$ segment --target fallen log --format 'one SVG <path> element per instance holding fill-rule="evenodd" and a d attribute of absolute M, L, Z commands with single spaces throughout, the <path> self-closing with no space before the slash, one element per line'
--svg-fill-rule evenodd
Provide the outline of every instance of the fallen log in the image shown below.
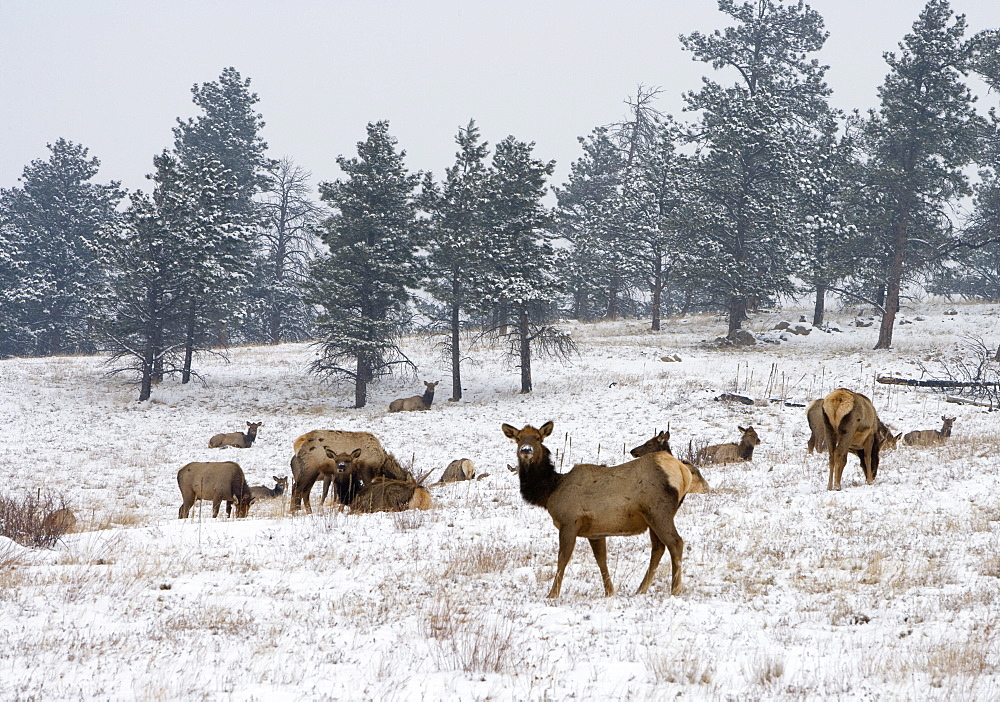
<path fill-rule="evenodd" d="M 972 381 L 938 380 L 933 379 L 925 380 L 910 379 L 887 376 L 880 376 L 876 378 L 877 383 L 909 386 L 939 388 L 987 388 L 1000 387 L 1000 382 Z"/>
<path fill-rule="evenodd" d="M 945 402 L 966 405 L 970 405 L 987 408 L 992 410 L 997 408 L 996 403 L 987 402 L 952 396 L 947 396 Z"/>

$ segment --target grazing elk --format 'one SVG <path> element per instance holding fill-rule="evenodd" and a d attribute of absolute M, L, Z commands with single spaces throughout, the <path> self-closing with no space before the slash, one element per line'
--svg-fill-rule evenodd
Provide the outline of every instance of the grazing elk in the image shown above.
<path fill-rule="evenodd" d="M 197 500 L 211 500 L 213 505 L 213 518 L 218 516 L 221 501 L 226 501 L 226 517 L 231 515 L 232 505 L 236 506 L 235 515 L 238 518 L 246 517 L 250 506 L 254 501 L 250 486 L 246 482 L 243 472 L 239 465 L 233 462 L 194 462 L 185 465 L 178 471 L 177 478 L 183 501 L 179 511 L 179 519 L 187 518 L 191 508 Z"/>
<path fill-rule="evenodd" d="M 261 423 L 247 422 L 248 429 L 246 433 L 238 432 L 217 434 L 210 438 L 208 446 L 211 448 L 222 448 L 231 446 L 238 448 L 250 448 L 256 438 L 258 428 L 264 425 Z"/>
<path fill-rule="evenodd" d="M 576 465 L 567 474 L 556 473 L 549 450 L 543 443 L 554 429 L 551 420 L 537 429 L 529 425 L 520 430 L 508 424 L 502 424 L 503 433 L 517 444 L 518 472 L 521 495 L 528 503 L 546 508 L 559 532 L 559 547 L 557 571 L 548 598 L 559 597 L 565 569 L 574 551 L 576 538 L 588 538 L 601 574 L 606 597 L 615 593 L 607 566 L 606 537 L 636 535 L 649 531 L 652 549 L 649 566 L 636 594 L 646 593 L 665 549 L 669 551 L 672 565 L 671 594 L 680 592 L 683 542 L 674 525 L 674 516 L 687 493 L 692 491 L 696 479 L 685 465 L 664 451 L 655 452 L 618 466 Z"/>
<path fill-rule="evenodd" d="M 396 512 L 412 509 L 425 510 L 430 509 L 432 505 L 432 499 L 429 491 L 415 480 L 396 480 L 379 477 L 368 484 L 364 485 L 350 505 L 350 513 L 368 513 L 385 511 Z"/>
<path fill-rule="evenodd" d="M 254 498 L 258 500 L 265 499 L 269 499 L 281 497 L 284 493 L 288 484 L 288 476 L 279 477 L 277 476 L 271 476 L 275 481 L 275 485 L 272 489 L 262 485 L 251 487 L 251 491 Z"/>
<path fill-rule="evenodd" d="M 293 480 L 291 492 L 292 512 L 297 511 L 304 501 L 306 512 L 312 513 L 309 497 L 312 488 L 318 478 L 323 477 L 323 494 L 321 505 L 325 502 L 330 486 L 334 485 L 336 495 L 342 504 L 350 504 L 360 487 L 380 475 L 391 479 L 404 480 L 412 479 L 412 475 L 400 466 L 395 457 L 385 451 L 376 437 L 370 433 L 332 430 L 313 430 L 299 437 L 293 443 L 294 455 L 290 462 Z M 338 461 L 346 454 L 350 459 L 350 464 L 338 468 Z M 340 472 L 340 488 L 335 484 L 335 477 Z M 359 451 L 357 456 L 352 455 L 355 451 Z"/>
<path fill-rule="evenodd" d="M 696 462 L 700 464 L 705 463 L 715 463 L 719 464 L 750 461 L 755 447 L 761 443 L 759 437 L 752 425 L 745 428 L 737 427 L 743 433 L 739 444 L 729 443 L 707 446 L 699 449 L 696 455 Z"/>
<path fill-rule="evenodd" d="M 840 490 L 842 473 L 847 461 L 847 456 L 850 451 L 858 456 L 868 484 L 872 484 L 877 474 L 879 463 L 879 453 L 882 442 L 878 429 L 880 422 L 873 404 L 867 396 L 840 387 L 825 397 L 822 404 L 825 436 L 829 454 L 829 469 L 828 490 Z"/>
<path fill-rule="evenodd" d="M 425 391 L 423 395 L 393 400 L 389 406 L 388 412 L 412 411 L 425 410 L 429 409 L 432 403 L 436 386 L 440 381 L 432 382 L 424 381 Z"/>
<path fill-rule="evenodd" d="M 630 450 L 630 455 L 637 458 L 656 452 L 661 451 L 673 455 L 669 444 L 670 434 L 668 430 L 657 433 L 654 437 L 642 444 Z M 693 480 L 690 492 L 708 492 L 709 488 L 708 484 L 696 466 L 692 463 L 688 461 L 682 461 L 692 474 Z"/>
<path fill-rule="evenodd" d="M 952 427 L 956 417 L 950 417 L 942 416 L 943 424 L 941 430 L 917 430 L 906 433 L 903 437 L 903 444 L 911 446 L 919 446 L 924 447 L 942 445 L 951 435 Z"/>
<path fill-rule="evenodd" d="M 807 420 L 811 434 L 807 444 L 808 453 L 818 452 L 822 453 L 827 451 L 827 447 L 823 414 L 823 398 L 816 400 L 809 404 L 806 410 Z M 894 435 L 887 425 L 879 419 L 877 433 L 880 443 L 880 450 L 895 450 L 898 442 L 903 435 L 899 433 Z"/>

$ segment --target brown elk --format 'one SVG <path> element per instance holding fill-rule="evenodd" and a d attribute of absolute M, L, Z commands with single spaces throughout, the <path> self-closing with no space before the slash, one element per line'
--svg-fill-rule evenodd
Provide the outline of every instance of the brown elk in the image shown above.
<path fill-rule="evenodd" d="M 391 412 L 429 410 L 432 403 L 436 386 L 441 381 L 431 382 L 424 381 L 425 391 L 423 395 L 404 398 L 394 400 L 390 403 L 388 411 Z"/>
<path fill-rule="evenodd" d="M 880 422 L 873 404 L 867 396 L 840 387 L 825 397 L 822 404 L 825 436 L 829 454 L 829 469 L 828 490 L 840 490 L 842 473 L 847 461 L 847 456 L 850 451 L 858 456 L 868 485 L 873 483 L 878 471 L 881 442 L 878 430 Z"/>
<path fill-rule="evenodd" d="M 233 505 L 235 505 L 235 517 L 240 518 L 246 517 L 250 506 L 254 501 L 250 486 L 246 482 L 243 472 L 239 465 L 233 462 L 195 462 L 184 465 L 178 472 L 177 479 L 183 501 L 179 511 L 179 519 L 188 517 L 191 508 L 197 500 L 211 500 L 213 505 L 212 517 L 217 517 L 221 502 L 226 501 L 226 515 L 230 516 Z"/>
<path fill-rule="evenodd" d="M 807 420 L 810 430 L 810 437 L 807 443 L 807 453 L 817 452 L 822 453 L 827 451 L 827 447 L 823 414 L 823 398 L 816 400 L 809 404 L 806 410 Z M 893 434 L 889 427 L 879 420 L 877 432 L 880 443 L 880 450 L 895 450 L 898 442 L 902 436 L 902 433 Z"/>
<path fill-rule="evenodd" d="M 350 513 L 368 513 L 384 511 L 393 512 L 403 511 L 411 509 L 426 510 L 432 507 L 431 493 L 416 480 L 395 480 L 378 477 L 362 487 L 350 506 Z"/>
<path fill-rule="evenodd" d="M 43 519 L 41 525 L 42 530 L 47 534 L 55 536 L 59 536 L 66 533 L 75 527 L 77 523 L 77 519 L 72 510 L 67 507 L 63 507 L 47 514 Z"/>
<path fill-rule="evenodd" d="M 256 438 L 258 428 L 264 425 L 261 423 L 247 422 L 248 429 L 246 433 L 238 432 L 217 434 L 211 437 L 208 444 L 209 448 L 222 448 L 231 446 L 238 448 L 250 448 Z"/>
<path fill-rule="evenodd" d="M 951 435 L 952 427 L 956 417 L 950 417 L 942 416 L 943 424 L 941 430 L 917 430 L 906 433 L 903 437 L 903 444 L 911 446 L 920 446 L 924 447 L 942 445 Z"/>
<path fill-rule="evenodd" d="M 673 455 L 669 444 L 670 434 L 668 429 L 660 432 L 644 443 L 630 450 L 630 455 L 637 458 L 660 451 Z M 709 492 L 708 483 L 695 465 L 688 461 L 682 461 L 691 473 L 693 480 L 689 492 L 698 493 Z"/>
<path fill-rule="evenodd" d="M 271 476 L 275 481 L 275 485 L 272 489 L 262 485 L 251 487 L 251 492 L 255 499 L 270 499 L 280 497 L 283 495 L 288 484 L 288 477 L 284 476 L 280 477 L 276 476 Z"/>
<path fill-rule="evenodd" d="M 698 450 L 695 459 L 696 463 L 715 463 L 719 464 L 750 461 L 755 447 L 761 443 L 759 437 L 752 425 L 747 427 L 738 427 L 742 434 L 739 444 L 729 443 L 706 446 Z"/>
<path fill-rule="evenodd" d="M 323 494 L 321 505 L 325 502 L 331 483 L 341 504 L 349 504 L 354 498 L 362 485 L 381 475 L 391 479 L 404 480 L 412 479 L 412 475 L 400 466 L 395 457 L 385 451 L 376 437 L 370 433 L 332 430 L 313 430 L 299 437 L 293 443 L 294 455 L 291 461 L 293 480 L 291 493 L 292 511 L 298 510 L 304 501 L 306 512 L 312 513 L 309 497 L 312 488 L 318 478 L 323 477 Z M 350 458 L 350 465 L 338 466 L 338 460 L 342 462 L 345 454 Z M 335 482 L 335 475 L 341 475 L 339 489 Z M 359 451 L 357 456 L 352 455 L 355 451 Z"/>
<path fill-rule="evenodd" d="M 646 593 L 665 549 L 669 551 L 672 565 L 671 594 L 680 592 L 683 542 L 674 525 L 674 515 L 687 493 L 691 491 L 695 478 L 685 465 L 664 451 L 655 452 L 618 466 L 576 465 L 567 474 L 556 473 L 549 450 L 543 443 L 554 429 L 551 420 L 537 429 L 529 425 L 520 430 L 508 424 L 502 424 L 503 433 L 517 444 L 518 472 L 521 495 L 528 503 L 546 508 L 559 532 L 559 547 L 557 571 L 548 598 L 559 597 L 565 569 L 573 553 L 577 538 L 588 538 L 601 574 L 606 597 L 615 593 L 607 566 L 606 537 L 636 535 L 649 531 L 652 549 L 649 566 L 636 594 Z"/>
<path fill-rule="evenodd" d="M 472 480 L 475 476 L 475 466 L 471 460 L 467 458 L 453 460 L 446 468 L 438 482 L 440 484 L 459 481 Z"/>

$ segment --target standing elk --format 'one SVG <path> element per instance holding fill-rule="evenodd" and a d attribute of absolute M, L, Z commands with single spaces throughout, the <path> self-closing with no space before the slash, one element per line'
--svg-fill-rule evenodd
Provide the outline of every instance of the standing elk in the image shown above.
<path fill-rule="evenodd" d="M 425 391 L 423 395 L 393 400 L 390 404 L 388 410 L 391 413 L 403 411 L 417 411 L 429 409 L 432 403 L 436 386 L 440 381 L 432 382 L 424 381 Z"/>
<path fill-rule="evenodd" d="M 360 487 L 380 475 L 390 479 L 403 480 L 413 479 L 411 474 L 400 466 L 395 457 L 385 451 L 376 437 L 368 432 L 361 432 L 330 430 L 313 430 L 299 437 L 293 443 L 294 457 L 290 460 L 293 479 L 291 494 L 292 512 L 296 511 L 304 504 L 307 512 L 312 513 L 309 497 L 312 488 L 318 478 L 323 477 L 323 493 L 321 504 L 325 503 L 330 486 L 334 485 L 335 493 L 342 504 L 351 504 Z M 339 488 L 335 481 L 340 474 Z M 345 456 L 350 459 L 349 466 L 345 462 Z"/>
<path fill-rule="evenodd" d="M 681 590 L 681 566 L 683 542 L 674 525 L 674 516 L 687 493 L 695 487 L 695 478 L 685 464 L 663 451 L 655 452 L 618 466 L 576 465 L 567 474 L 556 473 L 549 450 L 543 443 L 554 429 L 551 420 L 537 429 L 529 425 L 520 430 L 508 424 L 502 424 L 503 433 L 517 444 L 518 473 L 521 495 L 528 503 L 546 508 L 559 532 L 559 547 L 557 571 L 548 598 L 558 598 L 565 570 L 574 550 L 577 538 L 588 538 L 601 574 L 606 597 L 615 593 L 607 566 L 606 537 L 637 535 L 649 531 L 651 543 L 650 565 L 635 594 L 646 594 L 665 549 L 669 551 L 672 565 L 671 595 Z"/>
<path fill-rule="evenodd" d="M 706 446 L 698 450 L 695 461 L 699 464 L 706 463 L 715 463 L 720 464 L 751 461 L 755 447 L 761 443 L 759 437 L 752 425 L 745 428 L 738 427 L 742 434 L 739 444 L 729 443 Z"/>
<path fill-rule="evenodd" d="M 840 387 L 825 397 L 822 404 L 825 435 L 829 453 L 829 469 L 828 490 L 840 490 L 842 474 L 850 451 L 858 456 L 868 484 L 872 484 L 877 474 L 879 463 L 879 453 L 882 442 L 878 430 L 880 422 L 873 404 L 865 395 Z"/>
<path fill-rule="evenodd" d="M 264 425 L 261 423 L 247 422 L 248 429 L 246 433 L 238 432 L 216 434 L 210 438 L 208 448 L 222 448 L 231 446 L 238 448 L 250 448 L 256 438 L 258 428 Z"/>
<path fill-rule="evenodd" d="M 952 427 L 956 419 L 955 417 L 950 417 L 942 416 L 943 424 L 941 430 L 917 430 L 906 433 L 903 437 L 903 444 L 911 446 L 920 446 L 925 447 L 943 445 L 951 435 Z"/>
<path fill-rule="evenodd" d="M 284 476 L 280 477 L 276 476 L 271 476 L 275 481 L 275 486 L 271 488 L 261 485 L 251 487 L 251 491 L 255 499 L 271 499 L 281 497 L 284 493 L 288 484 L 288 477 Z"/>
<path fill-rule="evenodd" d="M 226 501 L 226 516 L 230 516 L 233 505 L 235 505 L 235 517 L 240 518 L 246 517 L 250 506 L 255 501 L 252 492 L 239 465 L 233 462 L 194 462 L 185 465 L 178 471 L 177 478 L 183 501 L 179 511 L 179 519 L 187 518 L 191 508 L 197 500 L 210 500 L 213 505 L 213 518 L 218 516 L 221 502 Z"/>
<path fill-rule="evenodd" d="M 806 410 L 807 420 L 810 430 L 810 437 L 807 443 L 807 452 L 812 454 L 814 450 L 819 453 L 824 453 L 828 449 L 826 440 L 823 416 L 823 398 L 815 400 L 809 404 Z M 903 435 L 899 433 L 894 435 L 887 425 L 879 419 L 877 433 L 880 443 L 880 450 L 892 450 L 896 449 L 898 442 Z"/>

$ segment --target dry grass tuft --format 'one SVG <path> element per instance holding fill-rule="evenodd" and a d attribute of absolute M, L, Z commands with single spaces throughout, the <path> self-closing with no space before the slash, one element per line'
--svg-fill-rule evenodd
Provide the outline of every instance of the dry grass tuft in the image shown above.
<path fill-rule="evenodd" d="M 0 496 L 0 534 L 24 546 L 31 548 L 53 548 L 61 537 L 74 527 L 76 521 L 64 498 L 38 491 L 33 495 L 29 494 L 19 498 L 7 496 Z"/>
<path fill-rule="evenodd" d="M 434 658 L 440 670 L 445 671 L 459 670 L 471 673 L 493 673 L 500 674 L 521 672 L 528 664 L 523 655 L 522 636 L 515 624 L 517 618 L 513 614 L 493 611 L 470 611 L 465 608 L 454 607 L 446 595 L 441 594 L 437 599 L 425 619 L 426 633 L 434 651 Z"/>

